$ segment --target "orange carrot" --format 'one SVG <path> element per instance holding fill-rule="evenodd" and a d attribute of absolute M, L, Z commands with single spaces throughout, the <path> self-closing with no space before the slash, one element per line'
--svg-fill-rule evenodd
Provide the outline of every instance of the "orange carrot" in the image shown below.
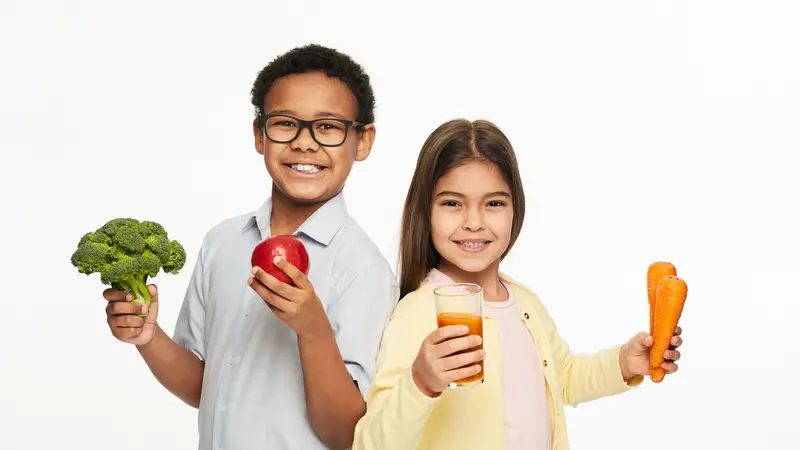
<path fill-rule="evenodd" d="M 649 327 L 650 335 L 653 336 L 654 328 L 656 301 L 656 289 L 660 280 L 666 276 L 675 276 L 677 275 L 675 266 L 668 262 L 654 262 L 648 267 L 647 276 L 647 286 L 650 317 Z"/>
<path fill-rule="evenodd" d="M 688 291 L 687 282 L 676 276 L 666 276 L 659 281 L 656 291 L 656 302 L 654 326 L 654 342 L 650 352 L 650 377 L 653 382 L 660 383 L 666 374 L 665 370 L 660 366 L 664 361 L 664 353 L 670 348 L 670 342 L 676 331 L 685 303 Z"/>

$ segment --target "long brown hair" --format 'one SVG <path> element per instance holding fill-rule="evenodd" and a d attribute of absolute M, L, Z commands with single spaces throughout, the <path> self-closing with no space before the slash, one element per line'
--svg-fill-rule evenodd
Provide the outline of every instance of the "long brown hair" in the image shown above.
<path fill-rule="evenodd" d="M 408 191 L 403 210 L 399 252 L 400 294 L 401 298 L 418 288 L 429 271 L 438 266 L 440 257 L 433 244 L 431 233 L 431 212 L 435 186 L 439 179 L 454 167 L 476 160 L 488 161 L 496 165 L 511 189 L 512 206 L 514 214 L 509 245 L 501 257 L 505 257 L 511 249 L 519 235 L 523 223 L 525 211 L 525 198 L 517 160 L 512 146 L 507 138 L 497 126 L 485 120 L 470 121 L 463 119 L 455 119 L 440 125 L 426 140 L 419 154 L 415 171 Z"/>

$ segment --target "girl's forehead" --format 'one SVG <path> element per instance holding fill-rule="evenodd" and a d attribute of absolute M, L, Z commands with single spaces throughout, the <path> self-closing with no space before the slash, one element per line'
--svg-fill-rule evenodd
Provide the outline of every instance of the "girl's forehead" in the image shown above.
<path fill-rule="evenodd" d="M 467 196 L 482 196 L 492 192 L 505 191 L 510 193 L 510 188 L 497 166 L 490 162 L 484 161 L 470 161 L 468 163 L 455 167 L 449 171 L 437 181 L 434 195 L 447 191 Z"/>
<path fill-rule="evenodd" d="M 477 187 L 485 185 L 494 185 L 491 190 L 495 190 L 500 185 L 507 185 L 503 175 L 494 163 L 487 161 L 470 161 L 470 162 L 457 166 L 451 169 L 440 178 L 436 185 L 460 185 Z"/>

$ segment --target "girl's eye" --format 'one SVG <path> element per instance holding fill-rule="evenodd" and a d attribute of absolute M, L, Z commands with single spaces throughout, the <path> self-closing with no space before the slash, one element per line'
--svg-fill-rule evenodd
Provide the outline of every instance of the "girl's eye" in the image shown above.
<path fill-rule="evenodd" d="M 488 206 L 493 207 L 500 207 L 505 205 L 505 203 L 501 201 L 490 201 L 488 204 Z"/>
<path fill-rule="evenodd" d="M 451 201 L 446 201 L 442 203 L 443 206 L 450 207 L 457 207 L 458 205 L 459 204 L 455 201 L 449 200 Z"/>

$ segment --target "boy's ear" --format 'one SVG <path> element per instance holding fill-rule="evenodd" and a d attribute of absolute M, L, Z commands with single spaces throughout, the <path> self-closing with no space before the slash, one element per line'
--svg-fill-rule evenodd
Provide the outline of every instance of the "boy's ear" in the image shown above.
<path fill-rule="evenodd" d="M 376 136 L 376 129 L 374 124 L 367 124 L 359 131 L 359 140 L 355 160 L 360 162 L 366 160 L 370 153 Z"/>
<path fill-rule="evenodd" d="M 253 131 L 256 151 L 263 156 L 264 153 L 264 134 L 262 129 L 259 125 L 259 119 L 257 118 L 253 120 Z"/>

